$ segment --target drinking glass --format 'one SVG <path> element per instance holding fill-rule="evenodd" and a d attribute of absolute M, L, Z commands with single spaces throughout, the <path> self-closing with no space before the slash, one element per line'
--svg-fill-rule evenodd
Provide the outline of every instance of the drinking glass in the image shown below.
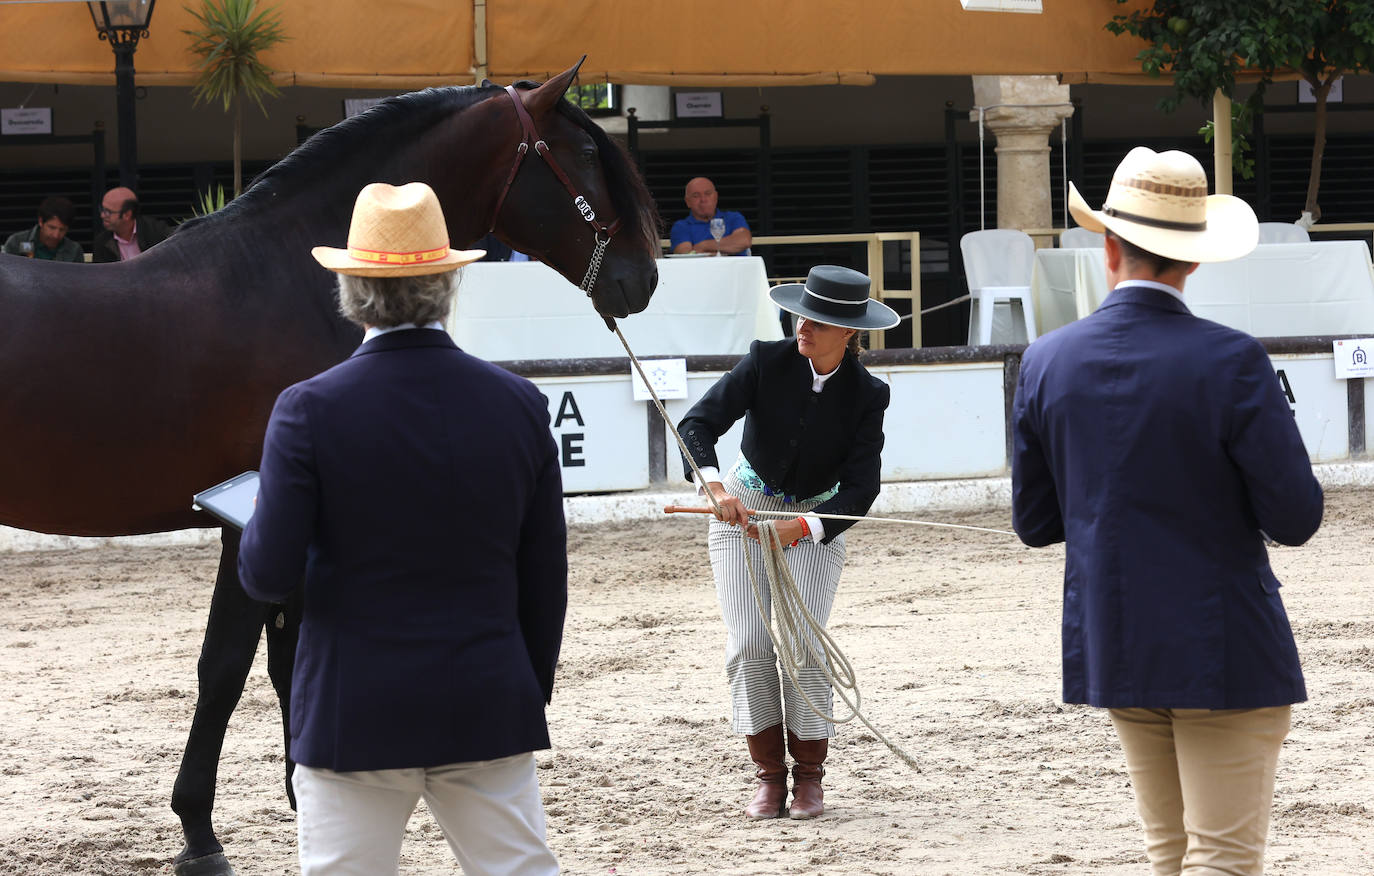
<path fill-rule="evenodd" d="M 33 241 L 21 241 L 19 245 L 22 254 L 26 257 L 31 259 L 35 257 L 35 245 Z"/>
<path fill-rule="evenodd" d="M 718 245 L 725 234 L 725 223 L 723 218 L 715 217 L 710 220 L 709 228 L 711 235 Z M 718 247 L 714 255 L 721 255 Z"/>

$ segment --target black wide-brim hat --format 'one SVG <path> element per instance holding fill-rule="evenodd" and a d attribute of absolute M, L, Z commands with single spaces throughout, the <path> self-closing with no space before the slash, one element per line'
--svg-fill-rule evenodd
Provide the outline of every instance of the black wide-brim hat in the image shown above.
<path fill-rule="evenodd" d="M 782 309 L 816 322 L 863 330 L 889 329 L 900 323 L 900 316 L 885 304 L 869 297 L 870 281 L 866 275 L 848 268 L 830 265 L 821 265 L 811 268 L 805 283 L 784 284 L 772 288 L 769 293 L 771 300 Z"/>

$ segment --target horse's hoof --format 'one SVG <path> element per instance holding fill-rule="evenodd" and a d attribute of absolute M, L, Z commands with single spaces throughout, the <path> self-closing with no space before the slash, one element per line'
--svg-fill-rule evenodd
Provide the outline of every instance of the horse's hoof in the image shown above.
<path fill-rule="evenodd" d="M 174 876 L 236 876 L 235 871 L 232 867 L 223 853 L 212 854 L 187 860 L 174 864 Z"/>

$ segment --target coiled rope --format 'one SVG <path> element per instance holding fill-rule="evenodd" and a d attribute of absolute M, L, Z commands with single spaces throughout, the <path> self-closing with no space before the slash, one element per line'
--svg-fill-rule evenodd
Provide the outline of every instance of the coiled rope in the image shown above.
<path fill-rule="evenodd" d="M 856 718 L 865 726 L 894 754 L 916 772 L 923 772 L 914 757 L 888 738 L 872 724 L 860 709 L 861 695 L 852 665 L 832 636 L 807 609 L 783 552 L 783 544 L 773 521 L 764 521 L 758 527 L 768 585 L 772 598 L 772 622 L 763 611 L 762 590 L 748 556 L 747 544 L 743 547 L 751 588 L 781 665 L 811 712 L 825 721 L 834 724 L 848 723 Z M 805 667 L 818 668 L 851 713 L 841 718 L 827 713 L 813 702 L 800 682 L 799 670 Z"/>
<path fill-rule="evenodd" d="M 861 696 L 852 664 L 834 639 L 805 606 L 784 554 L 783 544 L 773 521 L 761 521 L 757 526 L 773 608 L 771 621 L 766 610 L 761 586 L 749 555 L 747 540 L 742 540 L 742 550 L 756 604 L 781 665 L 811 712 L 828 723 L 841 724 L 857 719 L 900 759 L 917 772 L 922 771 L 914 758 L 879 731 L 860 710 Z M 851 712 L 843 718 L 826 713 L 813 703 L 800 684 L 799 669 L 810 666 L 818 668 Z M 704 478 L 639 362 L 619 328 L 612 320 L 607 319 L 648 391 L 652 400 L 696 477 L 696 482 L 705 487 Z M 856 520 L 881 520 L 908 524 L 976 530 L 1011 535 L 1015 533 L 981 527 L 890 518 L 878 518 L 833 514 L 818 514 L 823 519 Z M 797 517 L 796 513 L 751 511 L 750 516 Z M 702 489 L 718 516 L 722 509 L 710 489 Z M 669 506 L 677 510 L 707 511 Z"/>

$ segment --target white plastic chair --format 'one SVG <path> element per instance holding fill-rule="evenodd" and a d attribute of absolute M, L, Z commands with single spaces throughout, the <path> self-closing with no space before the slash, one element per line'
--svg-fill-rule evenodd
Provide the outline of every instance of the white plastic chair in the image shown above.
<path fill-rule="evenodd" d="M 1095 232 L 1079 226 L 1066 229 L 1060 236 L 1059 248 L 1086 248 L 1103 249 L 1105 234 L 1099 232 Z"/>
<path fill-rule="evenodd" d="M 969 332 L 969 344 L 987 345 L 992 343 L 994 309 L 998 302 L 1006 302 L 1012 314 L 1011 338 L 1006 339 L 1007 343 L 1031 342 L 1037 337 L 1030 283 L 1033 269 L 1035 247 L 1032 238 L 1022 231 L 1010 229 L 990 229 L 966 233 L 959 241 L 971 300 Z M 1021 316 L 1021 325 L 1017 326 L 1016 313 L 1018 303 Z"/>
<path fill-rule="evenodd" d="M 1306 229 L 1293 223 L 1275 222 L 1259 222 L 1259 244 L 1287 243 L 1302 243 L 1310 241 L 1310 235 Z"/>

